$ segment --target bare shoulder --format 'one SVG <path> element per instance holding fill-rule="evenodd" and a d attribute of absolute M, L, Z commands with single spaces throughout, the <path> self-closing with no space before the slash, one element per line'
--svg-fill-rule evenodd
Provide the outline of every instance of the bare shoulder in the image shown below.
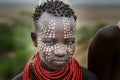
<path fill-rule="evenodd" d="M 82 75 L 83 79 L 81 80 L 98 80 L 95 74 L 94 74 L 88 70 L 84 68 L 82 68 L 83 77 Z"/>

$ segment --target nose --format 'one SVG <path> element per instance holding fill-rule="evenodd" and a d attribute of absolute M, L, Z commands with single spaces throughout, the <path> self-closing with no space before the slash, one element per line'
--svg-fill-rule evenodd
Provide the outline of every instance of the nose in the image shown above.
<path fill-rule="evenodd" d="M 62 57 L 66 55 L 67 54 L 67 50 L 66 52 L 65 48 L 62 47 L 55 50 L 55 55 L 59 57 Z"/>

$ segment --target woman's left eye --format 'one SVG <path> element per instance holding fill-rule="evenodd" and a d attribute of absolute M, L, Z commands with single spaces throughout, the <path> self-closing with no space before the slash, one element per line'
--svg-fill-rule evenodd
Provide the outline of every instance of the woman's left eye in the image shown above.
<path fill-rule="evenodd" d="M 73 44 L 75 43 L 75 41 L 71 41 L 68 43 Z"/>
<path fill-rule="evenodd" d="M 66 41 L 65 44 L 74 44 L 76 42 L 74 41 Z"/>

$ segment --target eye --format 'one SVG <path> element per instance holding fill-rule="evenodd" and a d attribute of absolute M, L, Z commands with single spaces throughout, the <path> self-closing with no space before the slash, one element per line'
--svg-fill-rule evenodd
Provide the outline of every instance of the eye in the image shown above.
<path fill-rule="evenodd" d="M 74 44 L 76 42 L 74 41 L 68 41 L 69 44 Z"/>
<path fill-rule="evenodd" d="M 43 43 L 47 44 L 45 45 L 50 45 L 50 46 L 55 44 L 56 42 L 52 40 L 43 40 Z"/>
<path fill-rule="evenodd" d="M 65 40 L 65 44 L 70 45 L 71 45 L 75 43 L 75 40 Z"/>

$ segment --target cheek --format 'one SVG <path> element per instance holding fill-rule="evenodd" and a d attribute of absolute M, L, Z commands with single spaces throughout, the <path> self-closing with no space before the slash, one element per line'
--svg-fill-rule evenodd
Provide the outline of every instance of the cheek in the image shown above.
<path fill-rule="evenodd" d="M 39 51 L 41 55 L 44 59 L 49 61 L 49 59 L 50 59 L 52 54 L 53 48 L 52 46 L 46 46 L 43 42 L 42 44 L 38 46 L 39 50 Z"/>
<path fill-rule="evenodd" d="M 71 56 L 72 54 L 73 56 L 75 49 L 75 44 L 71 45 L 69 45 L 67 46 L 67 50 Z"/>

